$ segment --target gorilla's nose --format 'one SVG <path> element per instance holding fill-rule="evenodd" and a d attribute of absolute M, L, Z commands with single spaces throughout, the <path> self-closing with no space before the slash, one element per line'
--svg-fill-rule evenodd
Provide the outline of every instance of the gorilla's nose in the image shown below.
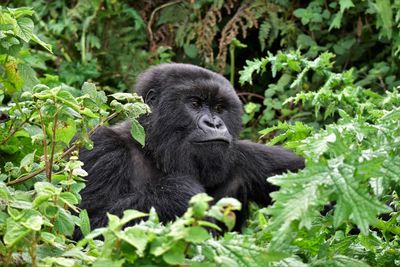
<path fill-rule="evenodd" d="M 216 131 L 214 130 L 221 131 L 226 131 L 226 128 L 224 123 L 221 118 L 214 116 L 216 117 L 206 116 L 202 116 L 199 121 L 199 126 L 202 130 L 207 131 L 211 130 Z"/>

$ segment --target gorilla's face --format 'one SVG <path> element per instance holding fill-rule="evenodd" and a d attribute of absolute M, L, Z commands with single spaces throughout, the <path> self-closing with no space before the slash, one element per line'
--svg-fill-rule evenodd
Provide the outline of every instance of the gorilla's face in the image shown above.
<path fill-rule="evenodd" d="M 147 145 L 148 149 L 155 155 L 157 162 L 164 171 L 189 172 L 195 170 L 204 169 L 205 164 L 209 170 L 211 165 L 221 164 L 221 159 L 226 159 L 232 141 L 238 138 L 241 127 L 241 121 L 242 107 L 240 102 L 229 82 L 222 76 L 202 68 L 191 65 L 181 64 L 167 64 L 157 66 L 145 72 L 138 80 L 137 91 L 141 94 L 152 109 L 152 113 L 142 121 L 146 129 Z"/>

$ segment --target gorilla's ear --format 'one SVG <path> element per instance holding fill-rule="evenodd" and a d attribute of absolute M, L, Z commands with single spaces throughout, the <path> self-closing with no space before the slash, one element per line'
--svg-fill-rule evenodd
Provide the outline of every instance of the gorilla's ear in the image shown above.
<path fill-rule="evenodd" d="M 156 100 L 156 93 L 154 89 L 150 89 L 146 94 L 144 100 L 144 102 L 150 106 L 153 106 L 151 105 L 155 104 Z"/>

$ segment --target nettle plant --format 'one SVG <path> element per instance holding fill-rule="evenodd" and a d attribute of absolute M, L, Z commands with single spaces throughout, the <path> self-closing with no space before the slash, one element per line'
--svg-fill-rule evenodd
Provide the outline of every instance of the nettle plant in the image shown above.
<path fill-rule="evenodd" d="M 293 253 L 318 264 L 327 264 L 321 259 L 325 257 L 333 261 L 347 261 L 342 257 L 347 256 L 354 258 L 346 264 L 361 264 L 352 261 L 358 258 L 375 266 L 383 266 L 387 264 L 398 264 L 399 242 L 400 229 L 398 219 L 400 166 L 399 162 L 400 138 L 400 92 L 396 89 L 386 91 L 383 95 L 356 85 L 351 70 L 341 73 L 332 72 L 332 54 L 324 53 L 313 60 L 306 59 L 297 52 L 281 53 L 270 55 L 264 58 L 247 62 L 247 66 L 241 73 L 241 82 L 251 82 L 252 74 L 265 72 L 267 64 L 271 64 L 273 76 L 279 71 L 283 71 L 282 78 L 289 73 L 291 78 L 286 80 L 287 88 L 299 91 L 296 95 L 284 101 L 283 105 L 294 107 L 299 112 L 301 108 L 313 111 L 308 114 L 314 121 L 319 121 L 321 126 L 314 128 L 299 121 L 292 123 L 279 123 L 260 132 L 263 136 L 268 135 L 272 144 L 286 142 L 286 146 L 295 149 L 306 158 L 306 168 L 300 172 L 271 177 L 268 181 L 280 187 L 280 190 L 271 194 L 275 204 L 259 212 L 271 216 L 260 236 L 270 236 L 269 250 L 279 252 L 285 257 Z M 275 89 L 276 85 L 270 85 L 266 92 L 266 97 L 270 97 L 269 101 L 274 101 L 275 97 L 270 91 Z M 310 90 L 310 77 L 320 85 L 316 90 Z M 382 218 L 377 216 L 386 213 Z"/>

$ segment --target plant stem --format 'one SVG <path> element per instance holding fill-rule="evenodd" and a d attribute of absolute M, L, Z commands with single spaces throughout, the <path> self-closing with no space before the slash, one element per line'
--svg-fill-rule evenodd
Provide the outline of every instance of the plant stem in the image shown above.
<path fill-rule="evenodd" d="M 236 94 L 239 96 L 247 96 L 259 98 L 259 99 L 263 100 L 266 98 L 263 96 L 255 93 L 247 92 L 241 92 Z"/>
<path fill-rule="evenodd" d="M 231 44 L 229 49 L 230 55 L 230 62 L 231 60 L 230 69 L 230 82 L 232 86 L 234 86 L 235 70 L 235 45 L 233 44 Z"/>
<path fill-rule="evenodd" d="M 31 244 L 31 248 L 30 246 L 29 253 L 31 258 L 32 264 L 31 266 L 34 267 L 36 267 L 36 247 L 37 243 L 36 236 L 36 232 L 33 233 L 33 238 Z"/>
<path fill-rule="evenodd" d="M 21 183 L 30 179 L 36 176 L 46 170 L 46 167 L 37 170 L 25 176 L 23 176 L 14 180 L 7 182 L 7 185 L 13 185 Z M 105 123 L 110 120 L 114 118 L 119 114 L 118 112 L 114 112 L 105 119 L 99 124 L 94 127 L 89 133 L 89 137 L 93 135 L 96 131 L 99 128 Z M 78 148 L 78 144 L 75 144 L 70 147 L 62 154 L 61 158 L 63 158 L 67 156 L 71 153 L 76 149 Z"/>
<path fill-rule="evenodd" d="M 14 120 L 10 126 L 9 132 L 7 136 L 2 140 L 0 141 L 0 145 L 2 145 L 6 143 L 27 121 L 28 123 L 29 118 L 28 118 L 22 122 L 19 126 L 14 126 L 15 121 Z"/>
<path fill-rule="evenodd" d="M 155 14 L 160 10 L 169 6 L 174 5 L 183 1 L 184 0 L 175 0 L 177 1 L 168 2 L 157 7 L 153 10 L 150 16 L 147 26 L 147 30 L 149 35 L 150 45 L 151 45 L 150 50 L 154 44 L 154 39 L 152 30 L 152 26 Z"/>
<path fill-rule="evenodd" d="M 50 173 L 51 171 L 49 164 L 47 150 L 47 145 L 46 130 L 44 122 L 42 113 L 39 107 L 39 114 L 41 126 L 43 134 L 43 143 L 44 157 L 45 167 L 46 177 L 51 179 Z"/>
<path fill-rule="evenodd" d="M 52 171 L 53 167 L 54 158 L 56 139 L 56 134 L 58 119 L 58 111 L 57 111 L 54 118 L 54 124 L 52 129 L 51 152 L 50 158 L 49 165 L 50 172 L 48 177 L 48 181 L 51 182 Z"/>

